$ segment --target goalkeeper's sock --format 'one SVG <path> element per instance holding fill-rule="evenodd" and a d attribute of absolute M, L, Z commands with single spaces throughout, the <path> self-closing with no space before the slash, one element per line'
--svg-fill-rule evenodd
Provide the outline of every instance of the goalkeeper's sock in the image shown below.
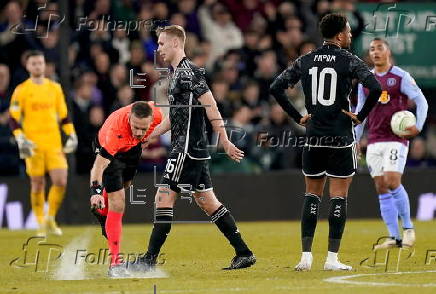
<path fill-rule="evenodd" d="M 48 212 L 48 216 L 53 217 L 55 217 L 62 203 L 64 197 L 65 191 L 65 186 L 58 186 L 52 185 L 49 191 L 48 198 L 49 208 Z"/>
<path fill-rule="evenodd" d="M 157 256 L 159 253 L 161 248 L 166 240 L 167 237 L 171 230 L 171 223 L 173 219 L 173 208 L 170 207 L 166 208 L 156 208 L 155 215 L 155 220 L 149 242 L 147 253 L 152 256 Z"/>
<path fill-rule="evenodd" d="M 338 253 L 340 245 L 345 226 L 347 214 L 347 199 L 344 197 L 332 197 L 330 200 L 330 208 L 328 220 L 329 222 L 329 229 L 328 252 Z"/>
<path fill-rule="evenodd" d="M 212 212 L 211 218 L 212 222 L 214 222 L 219 229 L 229 241 L 234 248 L 237 256 L 251 256 L 252 253 L 242 238 L 240 233 L 236 225 L 235 220 L 228 210 L 227 210 L 225 206 L 221 205 L 213 214 Z"/>
<path fill-rule="evenodd" d="M 302 252 L 311 252 L 314 235 L 317 224 L 318 217 L 319 213 L 319 207 L 321 200 L 320 196 L 310 193 L 305 193 L 303 207 L 302 206 L 301 227 L 301 234 L 302 248 Z"/>
<path fill-rule="evenodd" d="M 107 216 L 106 225 L 106 231 L 108 242 L 109 249 L 111 257 L 111 265 L 115 265 L 120 263 L 120 259 L 118 258 L 121 238 L 122 228 L 122 221 L 123 213 L 113 211 L 109 211 Z"/>
<path fill-rule="evenodd" d="M 107 216 L 108 214 L 108 192 L 107 194 L 106 189 L 103 189 L 103 191 L 102 195 L 104 198 L 104 204 L 106 206 L 102 209 L 96 209 L 99 214 L 103 216 Z"/>
<path fill-rule="evenodd" d="M 39 191 L 41 192 L 31 192 L 31 204 L 33 212 L 40 227 L 45 223 L 44 211 L 45 197 L 44 191 Z"/>

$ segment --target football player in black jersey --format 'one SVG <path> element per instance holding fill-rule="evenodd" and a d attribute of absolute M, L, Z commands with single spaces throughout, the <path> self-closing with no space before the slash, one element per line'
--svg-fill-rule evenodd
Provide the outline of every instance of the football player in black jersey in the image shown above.
<path fill-rule="evenodd" d="M 347 198 L 349 187 L 357 166 L 355 140 L 353 128 L 353 123 L 358 124 L 364 120 L 377 101 L 381 93 L 381 88 L 374 76 L 362 60 L 347 51 L 351 43 L 351 32 L 349 24 L 345 16 L 338 14 L 327 14 L 320 22 L 320 30 L 324 39 L 323 46 L 300 57 L 288 68 L 279 75 L 272 84 L 270 88 L 271 93 L 286 112 L 297 122 L 306 127 L 306 137 L 302 162 L 306 185 L 306 189 L 302 211 L 301 225 L 302 253 L 301 261 L 294 269 L 299 271 L 310 270 L 313 260 L 311 251 L 313 238 L 319 213 L 319 206 L 327 177 L 329 177 L 329 192 L 330 200 L 328 252 L 324 270 L 352 270 L 351 266 L 343 264 L 338 260 L 338 252 L 346 221 Z M 351 91 L 353 78 L 357 80 L 370 90 L 369 95 L 363 108 L 357 115 L 350 112 L 350 106 L 349 95 Z M 293 87 L 300 79 L 305 96 L 305 104 L 308 114 L 303 116 L 294 108 L 285 95 L 285 90 L 289 87 Z"/>
<path fill-rule="evenodd" d="M 171 150 L 162 179 L 162 184 L 167 185 L 158 189 L 155 199 L 155 222 L 150 238 L 147 253 L 132 268 L 140 270 L 153 267 L 160 250 L 170 231 L 173 218 L 173 208 L 177 197 L 180 192 L 190 190 L 197 204 L 211 219 L 235 249 L 236 255 L 227 269 L 236 269 L 249 267 L 256 262 L 256 258 L 243 240 L 233 217 L 229 211 L 216 197 L 213 191 L 209 170 L 208 161 L 210 157 L 207 148 L 205 117 L 209 119 L 215 132 L 219 134 L 219 142 L 229 157 L 238 162 L 244 157 L 244 153 L 235 146 L 228 138 L 225 130 L 224 123 L 213 96 L 207 85 L 203 71 L 186 58 L 184 50 L 185 38 L 185 30 L 180 26 L 172 25 L 158 29 L 158 52 L 165 62 L 170 63 L 170 81 L 168 91 L 170 107 L 169 116 L 150 134 L 149 141 L 171 130 Z"/>

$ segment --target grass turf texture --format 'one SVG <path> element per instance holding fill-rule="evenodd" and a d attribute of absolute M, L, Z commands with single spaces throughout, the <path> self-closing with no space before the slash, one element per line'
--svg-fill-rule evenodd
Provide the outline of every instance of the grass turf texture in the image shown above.
<path fill-rule="evenodd" d="M 160 268 L 168 274 L 167 278 L 151 279 L 110 279 L 106 277 L 107 265 L 84 264 L 74 265 L 76 250 L 85 249 L 89 252 L 98 252 L 99 248 L 106 248 L 106 242 L 100 234 L 100 228 L 96 226 L 63 227 L 64 233 L 62 237 L 49 236 L 47 243 L 61 244 L 64 248 L 64 256 L 50 265 L 47 273 L 35 271 L 34 266 L 19 268 L 9 266 L 10 260 L 23 255 L 23 244 L 34 231 L 14 231 L 0 230 L 1 250 L 0 293 L 122 293 L 126 294 L 141 293 L 318 293 L 385 293 L 436 293 L 436 258 L 432 259 L 430 265 L 425 265 L 427 250 L 434 249 L 433 257 L 436 256 L 436 222 L 415 222 L 418 242 L 413 256 L 406 259 L 408 252 L 403 252 L 399 268 L 400 272 L 421 272 L 423 273 L 394 274 L 385 273 L 384 266 L 374 268 L 363 267 L 359 264 L 363 259 L 373 256 L 371 252 L 372 245 L 385 231 L 383 223 L 377 220 L 348 221 L 339 260 L 353 266 L 353 272 L 326 272 L 322 270 L 325 259 L 327 247 L 328 224 L 324 221 L 319 222 L 313 248 L 314 260 L 311 272 L 296 272 L 292 269 L 300 259 L 299 222 L 260 222 L 240 223 L 239 228 L 247 242 L 257 256 L 257 264 L 249 269 L 222 272 L 221 268 L 228 266 L 235 252 L 213 224 L 180 224 L 174 225 L 167 241 L 162 250 L 165 254 L 161 259 L 167 261 Z M 125 225 L 123 229 L 123 238 L 121 252 L 144 252 L 152 225 Z M 363 275 L 344 280 L 364 284 L 341 284 L 324 281 L 329 278 L 349 275 Z M 389 270 L 394 271 L 399 249 L 395 249 L 390 252 Z M 79 278 L 82 280 L 53 280 L 57 277 Z M 385 283 L 375 287 L 374 283 Z"/>

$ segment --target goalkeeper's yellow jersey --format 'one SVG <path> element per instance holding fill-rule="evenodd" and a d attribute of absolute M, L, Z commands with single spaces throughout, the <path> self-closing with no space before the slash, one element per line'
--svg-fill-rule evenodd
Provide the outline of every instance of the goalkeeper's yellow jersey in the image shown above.
<path fill-rule="evenodd" d="M 62 124 L 63 131 L 68 135 L 75 132 L 72 123 L 68 121 L 68 113 L 64 95 L 59 84 L 45 77 L 42 84 L 36 84 L 30 78 L 17 86 L 12 96 L 10 106 L 10 115 L 12 120 L 16 125 L 13 129 L 14 136 L 22 132 L 25 136 L 36 144 L 38 149 L 49 148 L 57 149 L 62 147 L 60 128 L 59 125 Z"/>

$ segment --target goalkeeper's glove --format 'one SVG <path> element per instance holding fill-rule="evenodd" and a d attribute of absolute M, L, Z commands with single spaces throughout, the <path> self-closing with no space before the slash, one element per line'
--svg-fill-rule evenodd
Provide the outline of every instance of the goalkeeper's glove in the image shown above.
<path fill-rule="evenodd" d="M 16 136 L 15 139 L 17 143 L 19 151 L 19 155 L 21 159 L 24 159 L 30 157 L 34 155 L 34 150 L 36 147 L 36 145 L 31 141 L 26 138 L 24 134 L 20 134 Z"/>
<path fill-rule="evenodd" d="M 76 150 L 78 143 L 78 139 L 76 134 L 75 133 L 71 133 L 73 134 L 69 135 L 67 140 L 63 148 L 63 152 L 66 153 L 72 153 Z"/>

